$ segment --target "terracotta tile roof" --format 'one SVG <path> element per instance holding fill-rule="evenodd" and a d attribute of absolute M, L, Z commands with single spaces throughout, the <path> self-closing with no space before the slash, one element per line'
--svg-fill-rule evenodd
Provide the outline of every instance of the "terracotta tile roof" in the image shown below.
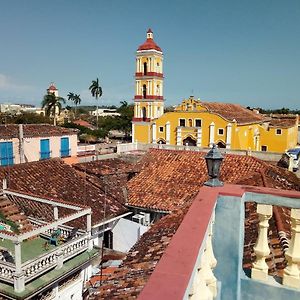
<path fill-rule="evenodd" d="M 139 207 L 165 211 L 171 211 L 181 206 L 191 197 L 195 195 L 203 184 L 208 178 L 206 166 L 204 157 L 206 153 L 190 151 L 177 151 L 169 150 L 151 149 L 144 159 L 145 163 L 140 173 L 128 182 L 127 186 L 128 192 L 128 204 Z M 266 174 L 267 179 L 270 183 L 269 187 L 287 189 L 300 187 L 300 180 L 293 174 L 275 166 L 270 165 L 260 160 L 250 156 L 226 155 L 221 167 L 221 178 L 224 182 L 256 185 L 256 180 L 261 177 L 261 170 Z"/>
<path fill-rule="evenodd" d="M 296 125 L 297 120 L 297 116 L 293 115 L 271 115 L 272 119 L 270 121 L 269 126 L 274 127 L 278 127 L 282 128 L 287 127 L 292 127 Z"/>
<path fill-rule="evenodd" d="M 131 249 L 123 262 L 120 266 L 103 284 L 99 291 L 101 293 L 93 299 L 136 299 L 142 289 L 148 280 L 172 238 L 182 221 L 188 209 L 189 205 L 184 208 L 166 216 L 161 219 L 151 227 Z"/>
<path fill-rule="evenodd" d="M 81 120 L 74 120 L 73 122 L 74 124 L 86 127 L 92 130 L 96 129 L 97 128 L 88 122 L 84 120 L 79 119 Z"/>
<path fill-rule="evenodd" d="M 0 195 L 0 211 L 3 216 L 7 219 L 13 221 L 16 225 L 17 223 L 20 233 L 24 232 L 28 230 L 32 230 L 33 228 L 32 224 L 30 222 L 27 218 L 27 217 L 21 209 L 10 199 L 6 196 L 2 195 L 1 197 Z"/>
<path fill-rule="evenodd" d="M 24 138 L 35 137 L 44 137 L 53 136 L 68 135 L 72 135 L 77 134 L 78 130 L 76 129 L 62 128 L 64 127 L 55 126 L 48 124 L 24 124 L 23 127 Z M 7 125 L 0 125 L 0 138 L 2 139 L 6 139 L 15 138 L 19 137 L 19 125 L 17 124 L 9 124 Z"/>
<path fill-rule="evenodd" d="M 49 197 L 58 201 L 62 200 L 72 202 L 75 204 L 85 205 L 92 208 L 92 220 L 93 224 L 103 221 L 104 215 L 104 204 L 106 200 L 106 211 L 105 213 L 106 219 L 119 215 L 126 212 L 126 208 L 119 202 L 102 191 L 89 182 L 84 179 L 75 169 L 68 165 L 63 163 L 60 159 L 53 159 L 43 161 L 33 162 L 6 167 L 0 167 L 0 179 L 7 178 L 8 182 L 8 188 L 21 192 L 33 194 L 42 197 Z M 34 209 L 32 208 L 25 212 L 27 215 L 38 214 L 41 218 L 48 219 L 48 211 L 36 204 Z"/>
<path fill-rule="evenodd" d="M 116 174 L 127 174 L 133 172 L 135 172 L 135 166 L 134 164 L 124 160 L 118 158 L 114 158 L 112 159 L 108 159 L 88 162 L 86 163 L 81 163 L 74 165 L 75 168 L 81 171 L 88 172 L 86 173 L 94 175 L 98 176 L 102 176 Z"/>
<path fill-rule="evenodd" d="M 106 191 L 111 197 L 122 203 L 126 203 L 126 185 L 129 179 L 133 177 L 138 171 L 139 167 L 132 163 L 125 161 L 121 159 L 116 158 L 114 159 L 100 160 L 86 163 L 82 163 L 73 165 L 74 168 L 79 171 L 86 175 L 87 180 L 94 184 L 95 186 L 99 187 L 102 191 Z"/>
<path fill-rule="evenodd" d="M 162 52 L 161 48 L 156 44 L 152 38 L 147 38 L 145 42 L 141 45 L 138 47 L 137 51 L 146 50 L 156 50 Z M 150 29 L 146 32 L 149 33 L 153 33 L 151 29 Z"/>
<path fill-rule="evenodd" d="M 259 123 L 260 123 L 266 120 L 271 119 L 264 116 L 265 115 L 258 114 L 237 104 L 226 103 L 208 102 L 201 102 L 202 105 L 209 111 L 217 114 L 229 121 L 232 122 L 236 120 L 238 124 Z"/>

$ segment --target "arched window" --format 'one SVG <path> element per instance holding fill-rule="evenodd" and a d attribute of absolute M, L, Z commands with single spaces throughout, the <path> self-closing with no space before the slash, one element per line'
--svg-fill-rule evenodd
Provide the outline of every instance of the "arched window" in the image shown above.
<path fill-rule="evenodd" d="M 147 112 L 145 107 L 143 107 L 142 110 L 142 117 L 144 121 L 146 120 L 147 116 Z"/>
<path fill-rule="evenodd" d="M 160 93 L 160 85 L 157 85 L 156 89 L 156 93 L 159 97 Z"/>
<path fill-rule="evenodd" d="M 188 146 L 196 146 L 197 144 L 196 145 L 196 140 L 193 138 L 189 136 L 183 140 L 183 145 Z"/>
<path fill-rule="evenodd" d="M 218 148 L 226 148 L 226 144 L 222 141 L 219 141 L 217 144 Z"/>
<path fill-rule="evenodd" d="M 147 94 L 147 88 L 145 83 L 143 86 L 143 98 L 146 98 Z"/>
<path fill-rule="evenodd" d="M 147 75 L 147 62 L 144 62 L 144 75 Z"/>

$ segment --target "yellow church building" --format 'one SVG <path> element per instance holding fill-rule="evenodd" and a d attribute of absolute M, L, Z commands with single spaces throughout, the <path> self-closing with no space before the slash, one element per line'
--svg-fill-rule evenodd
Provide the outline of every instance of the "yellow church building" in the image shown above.
<path fill-rule="evenodd" d="M 287 149 L 295 147 L 297 143 L 298 127 L 298 116 L 275 116 L 269 117 L 245 108 L 238 104 L 207 102 L 196 99 L 192 96 L 186 99 L 171 112 L 164 113 L 163 84 L 163 53 L 161 49 L 153 40 L 153 32 L 149 28 L 146 41 L 138 48 L 136 56 L 136 71 L 135 78 L 136 88 L 134 100 L 134 116 L 132 122 L 132 141 L 143 143 L 159 143 L 173 145 L 185 145 L 201 147 L 208 147 L 215 143 L 221 148 L 279 152 L 283 152 Z"/>

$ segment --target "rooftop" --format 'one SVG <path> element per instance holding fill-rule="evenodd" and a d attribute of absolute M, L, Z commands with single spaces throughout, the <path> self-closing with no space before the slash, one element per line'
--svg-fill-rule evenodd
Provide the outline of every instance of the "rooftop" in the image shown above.
<path fill-rule="evenodd" d="M 65 135 L 76 135 L 78 131 L 77 129 L 73 129 L 65 128 L 48 124 L 24 124 L 23 127 L 23 132 L 24 138 L 37 137 L 38 137 L 60 136 Z M 19 125 L 17 124 L 8 124 L 6 125 L 0 125 L 0 133 L 1 139 L 5 139 L 18 138 L 19 136 Z"/>
<path fill-rule="evenodd" d="M 270 254 L 266 259 L 269 267 L 269 281 L 263 282 L 249 278 L 248 271 L 256 257 L 253 247 L 257 239 L 257 227 L 259 222 L 256 210 L 256 203 L 267 205 L 274 204 L 296 208 L 300 208 L 299 202 L 300 196 L 299 192 L 287 191 L 265 188 L 260 188 L 232 185 L 226 185 L 220 188 L 202 187 L 194 201 L 182 210 L 174 211 L 157 222 L 151 228 L 130 251 L 123 263 L 104 283 L 95 298 L 100 299 L 109 299 L 113 298 L 132 299 L 183 299 L 185 295 L 197 292 L 192 286 L 196 276 L 204 251 L 208 251 L 207 240 L 210 223 L 214 226 L 214 234 L 213 245 L 217 264 L 214 273 L 219 283 L 216 291 L 226 299 L 265 299 L 266 293 L 274 299 L 283 299 L 282 295 L 290 299 L 298 299 L 300 293 L 286 286 L 282 289 L 281 280 L 277 283 L 273 283 L 271 276 L 278 275 L 282 276 L 286 263 L 284 256 L 284 246 L 278 237 L 278 231 L 274 231 L 276 221 L 271 219 L 269 232 Z M 250 246 L 251 256 L 251 263 L 245 263 L 242 270 L 242 261 L 248 254 L 247 250 Z M 243 286 L 242 290 L 237 290 L 236 280 L 240 281 Z M 291 224 L 284 224 L 283 228 L 289 228 Z M 274 273 L 274 264 L 279 269 Z M 234 222 L 235 226 L 229 226 L 230 222 Z M 276 206 L 272 206 L 276 216 L 275 210 Z M 244 223 L 243 217 L 244 213 L 246 218 Z M 245 241 L 240 241 L 245 235 Z M 244 251 L 240 248 L 244 244 Z M 252 212 L 249 216 L 249 207 Z M 204 288 L 199 291 L 204 293 Z M 290 215 L 286 218 L 290 220 Z M 248 297 L 248 293 L 253 296 Z"/>
<path fill-rule="evenodd" d="M 193 151 L 181 151 L 154 149 L 150 149 L 143 161 L 144 163 L 141 172 L 128 182 L 127 186 L 128 194 L 128 205 L 148 209 L 168 212 L 175 210 L 183 205 L 197 194 L 199 189 L 208 178 L 205 160 L 205 153 Z M 285 170 L 250 156 L 243 156 L 226 154 L 221 169 L 221 180 L 228 183 L 237 183 L 251 185 L 261 185 L 263 178 L 268 182 L 268 186 L 276 188 L 300 190 L 300 180 L 293 174 Z"/>
<path fill-rule="evenodd" d="M 105 216 L 108 219 L 122 214 L 127 210 L 121 203 L 85 179 L 85 175 L 78 172 L 70 166 L 64 163 L 59 159 L 52 159 L 35 162 L 32 162 L 24 164 L 20 164 L 8 167 L 0 167 L 0 180 L 7 178 L 8 184 L 8 188 L 16 191 L 43 197 L 48 196 L 57 201 L 68 201 L 78 205 L 85 205 L 91 207 L 93 211 L 92 218 L 92 223 L 96 224 L 104 220 L 104 207 L 106 207 Z M 38 203 L 32 204 L 28 203 L 23 199 L 21 199 L 19 205 L 21 205 L 25 214 L 29 216 L 33 215 L 43 220 L 49 220 L 49 211 L 43 207 Z M 62 210 L 62 213 L 67 213 L 67 211 Z"/>

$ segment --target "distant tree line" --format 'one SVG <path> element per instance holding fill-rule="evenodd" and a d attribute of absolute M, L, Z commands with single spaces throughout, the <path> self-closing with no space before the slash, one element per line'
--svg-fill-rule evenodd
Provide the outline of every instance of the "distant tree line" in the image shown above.
<path fill-rule="evenodd" d="M 265 114 L 300 114 L 300 110 L 291 110 L 288 108 L 282 107 L 284 108 L 276 109 L 269 109 L 257 108 L 253 108 L 259 111 L 260 113 Z M 248 105 L 247 109 L 251 109 Z"/>

